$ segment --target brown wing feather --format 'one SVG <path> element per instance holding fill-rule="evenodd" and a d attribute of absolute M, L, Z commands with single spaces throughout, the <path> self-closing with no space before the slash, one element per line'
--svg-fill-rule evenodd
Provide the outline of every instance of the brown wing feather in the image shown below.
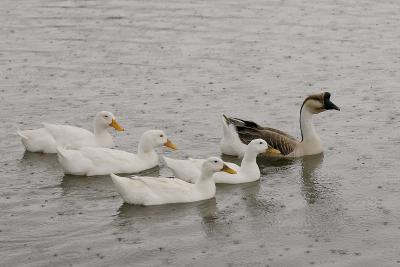
<path fill-rule="evenodd" d="M 262 127 L 263 130 L 265 130 L 277 133 L 278 134 L 285 136 L 295 141 L 297 141 L 296 138 L 284 132 L 273 128 L 267 127 Z"/>
<path fill-rule="evenodd" d="M 237 131 L 239 135 L 240 140 L 245 144 L 249 144 L 252 140 L 262 138 L 258 130 L 252 128 L 242 127 L 236 127 Z"/>
<path fill-rule="evenodd" d="M 294 138 L 289 135 L 285 134 L 281 134 L 281 133 L 274 129 L 272 131 L 268 129 L 256 129 L 245 127 L 237 127 L 239 136 L 242 141 L 247 144 L 252 140 L 258 138 L 264 139 L 268 144 L 271 147 L 281 152 L 281 154 L 286 155 L 290 154 L 295 148 L 298 142 Z"/>
<path fill-rule="evenodd" d="M 269 146 L 275 149 L 280 151 L 283 155 L 287 155 L 291 153 L 295 148 L 298 142 L 294 137 L 282 131 L 273 128 L 267 127 L 261 127 L 256 123 L 252 121 L 248 121 L 236 118 L 229 118 L 224 116 L 228 123 L 232 123 L 235 126 L 240 138 L 243 143 L 248 144 L 254 139 L 260 138 L 265 140 Z"/>

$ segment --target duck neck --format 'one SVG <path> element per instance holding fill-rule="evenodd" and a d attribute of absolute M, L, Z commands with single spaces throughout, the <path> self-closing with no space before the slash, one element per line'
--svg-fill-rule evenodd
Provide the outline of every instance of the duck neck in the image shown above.
<path fill-rule="evenodd" d="M 316 142 L 320 143 L 320 139 L 314 127 L 313 120 L 313 114 L 306 108 L 302 107 L 300 114 L 300 126 L 302 137 L 302 142 L 307 143 L 312 143 Z"/>
<path fill-rule="evenodd" d="M 156 154 L 155 150 L 153 145 L 152 145 L 148 142 L 145 140 L 141 139 L 138 146 L 138 154 L 141 155 L 147 155 Z"/>
<path fill-rule="evenodd" d="M 94 130 L 94 134 L 97 140 L 100 144 L 102 146 L 107 147 L 112 146 L 113 140 L 111 134 L 108 132 L 106 127 L 103 126 L 105 125 L 99 125 L 95 123 Z"/>
<path fill-rule="evenodd" d="M 252 151 L 248 149 L 245 153 L 245 154 L 240 167 L 239 172 L 240 173 L 246 177 L 246 179 L 255 180 L 259 179 L 260 177 L 260 170 L 256 160 L 258 154 L 254 151 Z"/>
<path fill-rule="evenodd" d="M 199 179 L 197 181 L 195 185 L 197 186 L 195 187 L 206 187 L 212 185 L 215 187 L 215 183 L 212 177 L 214 173 L 204 168 L 202 168 L 201 174 Z"/>
<path fill-rule="evenodd" d="M 244 155 L 243 159 L 241 163 L 241 169 L 245 169 L 245 168 L 254 166 L 255 163 L 256 165 L 256 159 L 258 154 L 256 152 L 249 149 L 247 149 Z"/>
<path fill-rule="evenodd" d="M 158 165 L 159 159 L 159 157 L 156 151 L 155 150 L 154 146 L 147 142 L 141 140 L 138 147 L 138 154 L 137 154 L 140 160 L 142 160 L 147 165 L 153 167 L 157 165 Z"/>

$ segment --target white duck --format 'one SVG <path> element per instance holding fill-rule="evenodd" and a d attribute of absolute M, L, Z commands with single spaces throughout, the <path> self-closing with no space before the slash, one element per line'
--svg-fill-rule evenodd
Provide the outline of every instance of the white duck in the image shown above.
<path fill-rule="evenodd" d="M 329 110 L 341 110 L 330 99 L 331 95 L 328 91 L 323 93 L 311 95 L 305 98 L 300 110 L 300 128 L 302 137 L 301 141 L 282 131 L 268 127 L 263 127 L 253 122 L 235 118 L 229 118 L 223 115 L 223 137 L 220 144 L 221 152 L 224 154 L 241 157 L 243 156 L 247 144 L 252 140 L 256 138 L 260 138 L 266 140 L 273 149 L 272 153 L 278 154 L 285 157 L 299 157 L 307 155 L 313 155 L 321 153 L 324 151 L 323 145 L 314 127 L 313 120 L 313 115 Z"/>
<path fill-rule="evenodd" d="M 216 190 L 215 184 L 212 177 L 215 172 L 223 171 L 230 173 L 235 173 L 235 171 L 229 168 L 221 159 L 214 157 L 209 157 L 202 165 L 200 178 L 194 184 L 188 183 L 182 180 L 174 178 L 133 176 L 129 178 L 125 177 L 121 177 L 111 173 L 111 177 L 118 192 L 126 203 L 142 205 L 156 205 L 172 203 L 180 203 L 193 202 L 212 198 L 215 196 Z"/>
<path fill-rule="evenodd" d="M 113 143 L 113 139 L 107 130 L 108 127 L 112 127 L 118 131 L 125 131 L 117 122 L 113 114 L 107 111 L 102 111 L 97 113 L 94 119 L 94 133 L 92 133 L 86 129 L 65 125 L 43 123 L 44 127 L 34 130 L 25 130 L 17 132 L 21 139 L 27 151 L 34 152 L 53 153 L 57 153 L 56 148 L 58 146 L 62 146 L 72 148 L 77 148 L 85 146 L 98 147 L 112 147 Z"/>
<path fill-rule="evenodd" d="M 257 155 L 268 151 L 268 144 L 262 139 L 253 139 L 246 148 L 246 150 L 240 167 L 233 163 L 225 162 L 229 167 L 237 172 L 236 174 L 229 174 L 221 172 L 216 172 L 213 176 L 215 183 L 223 183 L 234 184 L 252 182 L 260 179 L 260 171 L 256 161 Z M 180 179 L 194 184 L 200 176 L 201 170 L 201 164 L 206 160 L 202 159 L 198 159 L 178 160 L 164 157 L 166 164 L 173 172 L 175 176 Z"/>
<path fill-rule="evenodd" d="M 94 175 L 108 175 L 111 173 L 137 173 L 154 167 L 159 164 L 159 158 L 155 148 L 163 145 L 172 149 L 176 149 L 176 147 L 167 137 L 163 131 L 159 130 L 149 130 L 142 134 L 138 147 L 138 154 L 135 154 L 119 150 L 99 147 L 84 147 L 78 150 L 71 150 L 58 146 L 57 148 L 58 160 L 62 166 L 66 174 L 93 176 Z"/>

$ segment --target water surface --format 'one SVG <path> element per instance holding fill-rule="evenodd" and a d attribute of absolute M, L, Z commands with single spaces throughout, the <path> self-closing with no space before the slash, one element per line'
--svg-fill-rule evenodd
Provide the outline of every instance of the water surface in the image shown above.
<path fill-rule="evenodd" d="M 0 136 L 0 266 L 261 266 L 397 266 L 400 261 L 399 149 L 400 145 L 399 43 L 400 5 L 398 1 L 343 1 L 325 0 L 317 3 L 303 0 L 273 1 L 226 1 L 30 0 L 3 0 L 0 4 L 0 95 L 1 113 Z M 218 185 L 216 199 L 187 204 L 146 207 L 124 205 L 107 176 L 85 177 L 64 176 L 55 156 L 25 152 L 15 131 L 39 127 L 41 122 L 66 123 L 91 129 L 93 115 L 100 110 L 111 110 L 127 131 L 115 134 L 117 148 L 135 152 L 140 134 L 149 129 L 162 128 L 180 148 L 175 153 L 160 148 L 160 153 L 179 158 L 219 155 L 220 115 L 225 114 L 252 120 L 300 136 L 298 121 L 299 111 L 304 95 L 324 90 L 332 92 L 332 101 L 343 110 L 325 112 L 315 117 L 315 124 L 326 149 L 325 154 L 293 160 L 260 159 L 261 181 L 239 185 Z M 160 168 L 149 171 L 148 175 L 172 175 L 162 161 Z"/>

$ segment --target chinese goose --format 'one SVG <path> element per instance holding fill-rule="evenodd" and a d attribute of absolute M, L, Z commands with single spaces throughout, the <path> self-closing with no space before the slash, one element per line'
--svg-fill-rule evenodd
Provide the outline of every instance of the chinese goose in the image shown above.
<path fill-rule="evenodd" d="M 215 184 L 212 177 L 214 173 L 222 171 L 234 174 L 236 172 L 229 168 L 221 159 L 214 157 L 210 157 L 202 164 L 200 177 L 194 184 L 186 182 L 182 180 L 174 178 L 156 177 L 133 176 L 129 178 L 125 177 L 121 177 L 114 174 L 110 175 L 118 193 L 120 194 L 124 201 L 130 204 L 143 205 L 158 205 L 172 203 L 182 203 L 193 202 L 212 198 L 215 196 L 216 190 Z"/>
<path fill-rule="evenodd" d="M 245 151 L 241 166 L 231 163 L 225 162 L 229 167 L 237 172 L 236 174 L 229 174 L 222 172 L 218 172 L 213 175 L 215 183 L 223 183 L 234 184 L 252 182 L 260 179 L 260 170 L 256 161 L 257 155 L 261 153 L 267 152 L 268 146 L 264 139 L 255 139 L 250 142 Z M 173 172 L 175 176 L 180 179 L 194 184 L 200 176 L 201 172 L 201 164 L 206 160 L 202 159 L 196 159 L 180 160 L 164 157 L 166 164 Z"/>
<path fill-rule="evenodd" d="M 27 151 L 33 152 L 56 153 L 56 146 L 62 146 L 70 148 L 77 148 L 85 146 L 98 147 L 111 147 L 113 144 L 113 139 L 107 130 L 108 127 L 112 127 L 118 131 L 125 131 L 117 122 L 113 114 L 107 111 L 102 111 L 97 113 L 94 119 L 94 133 L 82 128 L 66 125 L 43 123 L 44 127 L 34 130 L 25 130 L 17 132 L 21 139 Z"/>
<path fill-rule="evenodd" d="M 58 146 L 57 148 L 58 160 L 62 166 L 66 174 L 91 176 L 96 175 L 108 175 L 111 173 L 136 173 L 155 167 L 159 164 L 159 158 L 155 148 L 163 145 L 172 149 L 176 149 L 176 147 L 167 137 L 163 131 L 159 130 L 149 130 L 142 134 L 138 147 L 138 153 L 136 154 L 114 149 L 95 147 L 84 147 L 78 150 L 72 150 Z"/>
<path fill-rule="evenodd" d="M 303 140 L 299 141 L 293 137 L 286 133 L 272 128 L 260 126 L 254 122 L 223 116 L 223 126 L 224 134 L 220 146 L 222 153 L 229 155 L 243 157 L 246 146 L 250 141 L 256 138 L 264 139 L 276 152 L 282 156 L 291 157 L 301 157 L 301 156 L 318 154 L 323 152 L 323 145 L 314 127 L 313 120 L 313 115 L 328 110 L 340 110 L 330 99 L 331 94 L 328 92 L 307 96 L 300 109 L 300 128 Z"/>

